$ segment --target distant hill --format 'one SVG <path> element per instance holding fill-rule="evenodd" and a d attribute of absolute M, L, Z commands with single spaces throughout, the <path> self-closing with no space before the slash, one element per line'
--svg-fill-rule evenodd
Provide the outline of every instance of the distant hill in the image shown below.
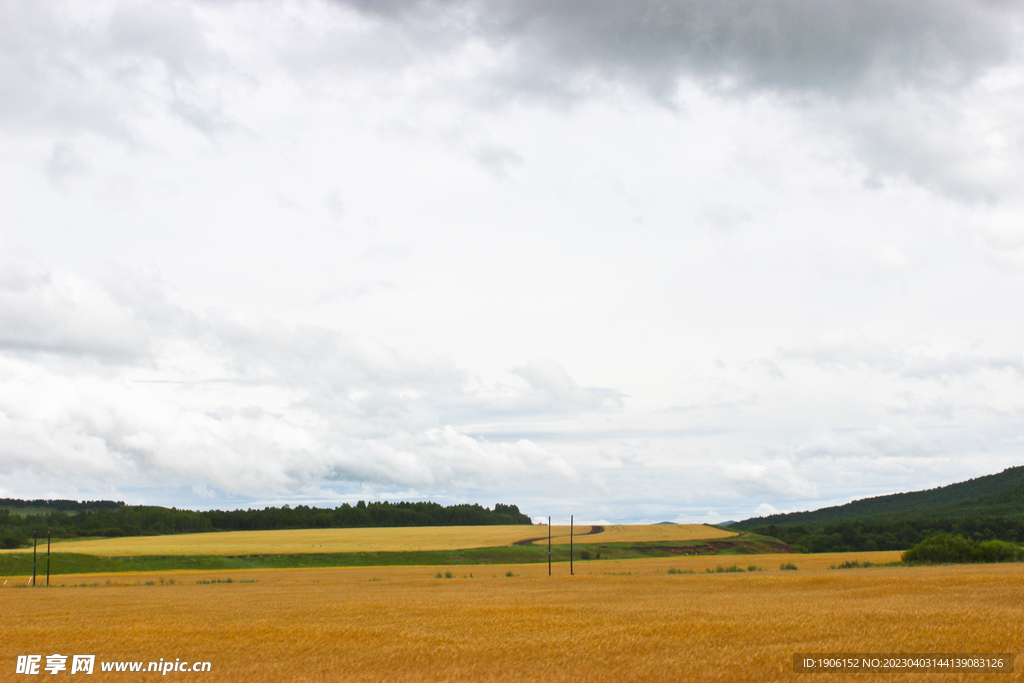
<path fill-rule="evenodd" d="M 812 511 L 778 514 L 744 520 L 729 526 L 779 539 L 796 549 L 806 552 L 830 552 L 886 550 L 904 550 L 939 532 L 958 534 L 979 541 L 995 539 L 1018 543 L 1024 542 L 1024 467 L 1012 467 L 999 473 L 928 490 L 873 497 Z"/>
<path fill-rule="evenodd" d="M 856 500 L 844 505 L 828 507 L 813 511 L 785 513 L 752 518 L 735 523 L 734 527 L 743 528 L 773 524 L 777 525 L 786 524 L 833 522 L 845 520 L 885 518 L 913 519 L 990 516 L 1004 518 L 1024 518 L 1024 465 L 1007 469 L 999 473 L 927 490 L 886 495 Z"/>

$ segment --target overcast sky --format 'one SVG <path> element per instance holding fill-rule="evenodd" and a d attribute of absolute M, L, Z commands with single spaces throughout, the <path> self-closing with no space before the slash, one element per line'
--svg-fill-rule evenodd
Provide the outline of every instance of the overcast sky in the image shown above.
<path fill-rule="evenodd" d="M 324 2 L 0 2 L 0 326 L 0 497 L 101 498 L 198 508 L 406 499 L 517 504 L 530 515 L 593 521 L 722 521 L 952 483 L 1024 463 L 1024 6 L 1009 2 L 798 1 Z"/>

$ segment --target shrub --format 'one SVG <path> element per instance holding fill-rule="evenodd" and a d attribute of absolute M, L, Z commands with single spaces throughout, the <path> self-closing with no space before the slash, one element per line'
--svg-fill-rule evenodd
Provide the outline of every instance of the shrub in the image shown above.
<path fill-rule="evenodd" d="M 504 575 L 507 577 L 513 577 L 516 575 L 510 570 Z"/>
<path fill-rule="evenodd" d="M 446 571 L 444 575 L 444 578 L 449 579 L 454 578 L 454 576 L 452 572 L 448 571 Z"/>
<path fill-rule="evenodd" d="M 837 566 L 838 565 L 832 565 L 830 569 L 863 568 L 873 567 L 875 563 L 869 562 L 861 562 L 857 560 L 849 560 L 843 562 Z"/>
<path fill-rule="evenodd" d="M 983 541 L 979 545 L 984 562 L 1012 562 L 1021 559 L 1021 549 L 1012 543 L 997 540 Z"/>
<path fill-rule="evenodd" d="M 26 540 L 10 535 L 0 536 L 0 549 L 17 549 L 27 544 Z"/>
<path fill-rule="evenodd" d="M 591 555 L 589 551 L 585 550 L 581 550 L 579 554 L 580 559 L 583 560 L 589 560 L 591 559 Z"/>
<path fill-rule="evenodd" d="M 925 563 L 965 563 L 982 561 L 982 551 L 976 542 L 959 535 L 954 536 L 947 533 L 939 533 L 923 540 L 904 553 L 901 558 L 903 562 L 910 563 L 918 562 Z"/>
<path fill-rule="evenodd" d="M 958 563 L 1015 561 L 1021 558 L 1021 549 L 1013 544 L 996 540 L 980 542 L 958 535 L 954 536 L 947 533 L 939 533 L 925 539 L 904 553 L 901 558 L 904 563 Z"/>
<path fill-rule="evenodd" d="M 799 568 L 791 562 L 787 562 L 780 565 L 780 570 L 796 570 Z"/>
<path fill-rule="evenodd" d="M 434 578 L 436 579 L 440 579 L 444 578 L 441 572 L 439 571 L 435 574 Z"/>

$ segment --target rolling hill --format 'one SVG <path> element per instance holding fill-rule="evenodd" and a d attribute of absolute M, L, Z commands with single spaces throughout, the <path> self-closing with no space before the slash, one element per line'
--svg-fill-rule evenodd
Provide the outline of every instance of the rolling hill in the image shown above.
<path fill-rule="evenodd" d="M 769 524 L 817 523 L 870 518 L 909 519 L 964 517 L 1007 517 L 1024 520 L 1024 465 L 1007 469 L 999 473 L 927 490 L 886 495 L 856 500 L 841 506 L 834 506 L 811 511 L 778 514 L 748 519 L 734 524 L 734 528 L 747 528 Z"/>
<path fill-rule="evenodd" d="M 1024 543 L 1024 467 L 1018 466 L 993 474 L 933 489 L 859 499 L 844 505 L 803 512 L 785 513 L 747 519 L 729 526 L 779 539 L 797 549 L 807 552 L 831 552 L 861 550 L 890 550 L 905 549 L 938 532 L 958 534 L 978 540 L 996 539 Z"/>

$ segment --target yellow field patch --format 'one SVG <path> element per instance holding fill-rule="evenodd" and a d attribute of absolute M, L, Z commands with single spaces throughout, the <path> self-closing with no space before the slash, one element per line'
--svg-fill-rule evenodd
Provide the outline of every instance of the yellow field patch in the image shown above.
<path fill-rule="evenodd" d="M 546 527 L 522 525 L 503 526 L 363 528 L 242 531 L 102 539 L 66 542 L 53 547 L 57 551 L 106 556 L 171 555 L 226 555 L 336 553 L 431 550 L 448 550 L 509 545 L 516 542 L 535 538 L 547 533 Z"/>
<path fill-rule="evenodd" d="M 131 537 L 62 542 L 53 546 L 54 552 L 69 552 L 111 557 L 149 555 L 249 555 L 452 550 L 502 546 L 534 540 L 547 544 L 548 526 L 512 525 L 505 526 L 368 528 L 218 532 L 161 536 Z M 636 525 L 606 527 L 603 533 L 588 535 L 590 526 L 577 526 L 574 530 L 579 543 L 660 541 L 722 538 L 732 534 L 705 525 Z M 552 526 L 553 543 L 569 544 L 569 526 Z M 32 552 L 30 548 L 5 552 Z"/>
<path fill-rule="evenodd" d="M 200 677 L 221 682 L 364 681 L 640 681 L 654 683 L 686 681 L 803 681 L 808 676 L 792 673 L 794 652 L 1017 653 L 1024 652 L 1024 564 L 830 570 L 816 567 L 884 556 L 858 553 L 815 556 L 783 555 L 801 569 L 781 572 L 773 560 L 767 571 L 731 574 L 667 574 L 668 567 L 702 561 L 768 564 L 768 556 L 696 557 L 578 563 L 572 578 L 565 563 L 556 565 L 548 578 L 546 565 L 441 567 L 397 567 L 159 573 L 59 578 L 91 586 L 1 590 L 4 611 L 0 624 L 0 664 L 9 678 L 19 654 L 93 654 L 100 661 L 210 661 L 211 672 Z M 1021 679 L 1019 661 L 1014 674 L 886 674 L 886 682 L 934 680 L 1004 681 Z M 849 674 L 813 674 L 814 682 L 851 681 Z M 98 681 L 138 681 L 139 674 L 109 674 Z M 452 579 L 434 579 L 437 571 L 451 571 Z M 231 577 L 233 583 L 195 583 Z"/>
<path fill-rule="evenodd" d="M 603 527 L 603 531 L 595 534 L 588 534 L 579 527 L 575 529 L 574 537 L 575 543 L 648 543 L 722 539 L 737 536 L 737 533 L 701 524 L 656 524 L 654 525 L 612 525 Z M 552 539 L 552 544 L 568 545 L 571 541 L 565 527 L 553 527 L 553 531 L 564 530 Z M 547 538 L 535 542 L 539 544 L 547 544 Z"/>

